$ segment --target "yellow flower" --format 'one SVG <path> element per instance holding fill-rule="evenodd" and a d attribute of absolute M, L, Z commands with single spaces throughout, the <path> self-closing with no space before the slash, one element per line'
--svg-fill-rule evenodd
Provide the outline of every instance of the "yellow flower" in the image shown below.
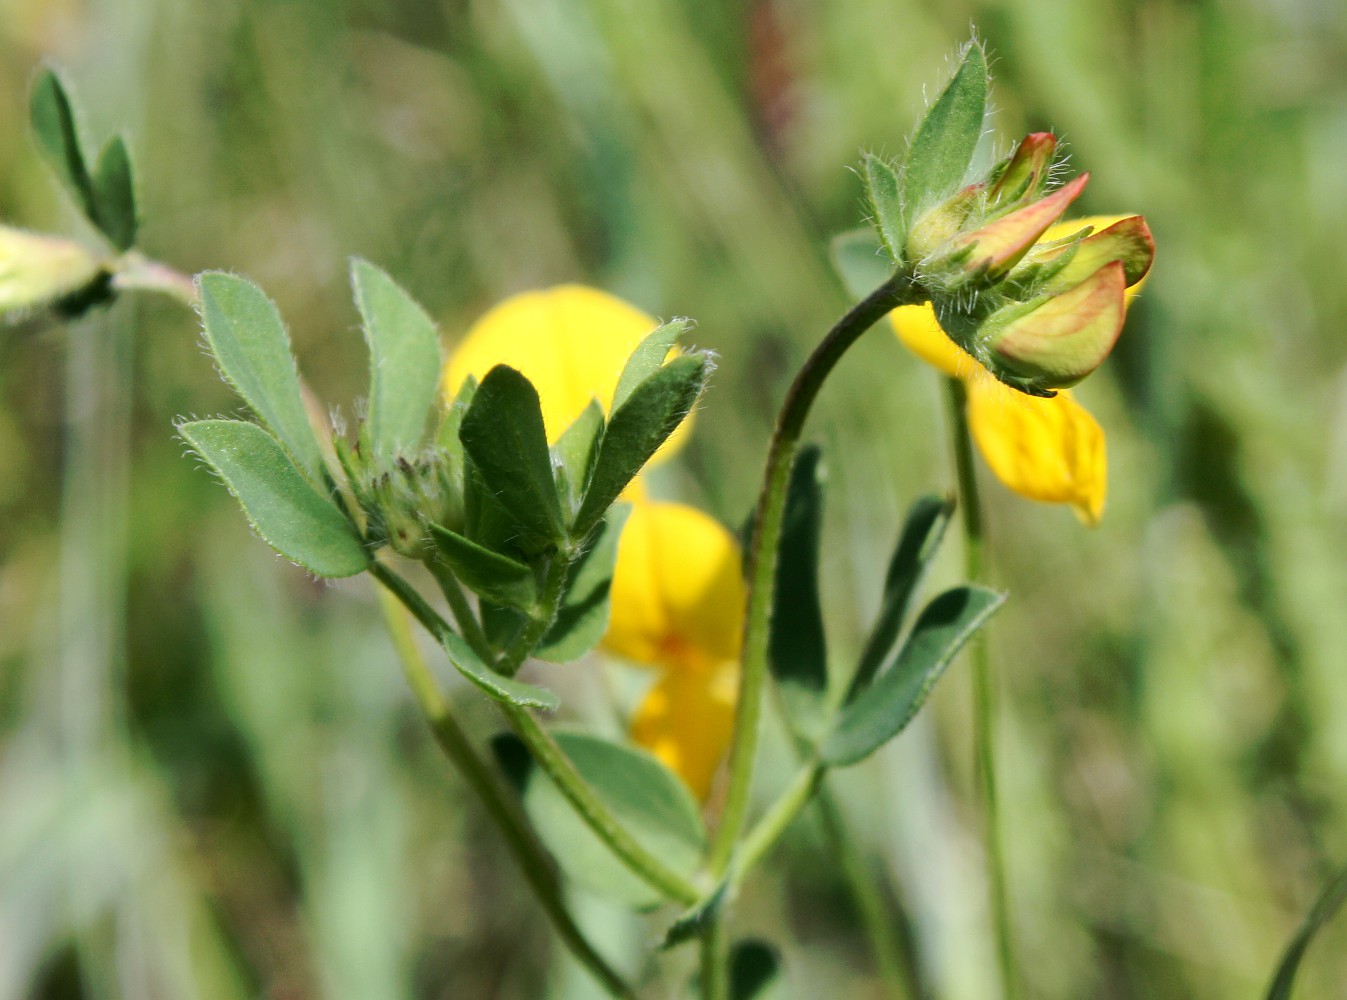
<path fill-rule="evenodd" d="M 579 285 L 562 285 L 554 288 L 517 294 L 496 305 L 476 322 L 456 348 L 445 369 L 442 386 L 447 397 L 452 398 L 470 374 L 480 380 L 494 365 L 505 364 L 522 372 L 538 389 L 549 442 L 554 442 L 594 398 L 608 412 L 623 367 L 636 345 L 659 325 L 656 320 L 632 306 L 602 291 Z M 683 443 L 692 417 L 686 419 L 650 461 L 653 465 L 671 456 Z"/>
<path fill-rule="evenodd" d="M 632 662 L 660 670 L 661 677 L 639 705 L 631 722 L 631 736 L 681 776 L 698 797 L 705 798 L 731 737 L 743 614 L 746 598 L 738 545 L 733 535 L 710 516 L 679 503 L 644 501 L 635 503 L 621 538 L 612 586 L 610 624 L 602 644 L 607 650 Z"/>
<path fill-rule="evenodd" d="M 1070 504 L 1086 524 L 1095 525 L 1103 514 L 1107 483 L 1104 433 L 1098 422 L 1064 389 L 1051 398 L 1030 397 L 998 382 L 945 334 L 937 321 L 933 307 L 929 304 L 896 308 L 890 318 L 901 341 L 919 357 L 946 374 L 962 379 L 967 390 L 969 423 L 973 437 L 990 468 L 1008 488 L 1033 500 Z M 1099 231 L 1129 216 L 1095 216 L 1058 223 L 1043 233 L 1042 242 L 1065 238 L 1089 225 Z M 1144 279 L 1125 292 L 1129 304 L 1143 283 Z"/>

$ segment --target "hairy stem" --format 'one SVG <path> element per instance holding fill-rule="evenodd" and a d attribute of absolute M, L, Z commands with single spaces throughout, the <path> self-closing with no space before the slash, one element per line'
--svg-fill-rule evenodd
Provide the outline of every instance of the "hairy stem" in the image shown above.
<path fill-rule="evenodd" d="M 770 445 L 749 548 L 747 575 L 750 589 L 744 627 L 743 657 L 725 805 L 711 850 L 708 866 L 717 879 L 726 872 L 746 820 L 759 735 L 763 693 L 767 671 L 768 633 L 779 544 L 791 465 L 808 415 L 821 387 L 836 364 L 855 341 L 894 307 L 923 300 L 909 273 L 901 271 L 844 315 L 815 350 L 793 381 L 780 412 Z"/>
<path fill-rule="evenodd" d="M 977 787 L 982 806 L 993 925 L 1003 996 L 1008 1000 L 1018 1000 L 1019 989 L 1008 900 L 1006 864 L 1003 847 L 995 759 L 995 692 L 985 630 L 979 630 L 969 641 L 974 679 L 974 735 Z M 975 472 L 965 387 L 958 378 L 946 377 L 949 418 L 964 538 L 965 572 L 968 582 L 979 582 L 983 574 L 984 528 Z"/>

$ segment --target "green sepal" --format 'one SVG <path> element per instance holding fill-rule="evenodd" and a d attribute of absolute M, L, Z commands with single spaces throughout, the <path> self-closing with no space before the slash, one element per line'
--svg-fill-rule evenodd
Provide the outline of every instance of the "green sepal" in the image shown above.
<path fill-rule="evenodd" d="M 975 40 L 967 44 L 955 74 L 919 124 L 907 157 L 903 180 L 904 202 L 907 218 L 914 220 L 920 212 L 943 200 L 957 190 L 971 162 L 982 133 L 985 115 L 988 83 L 985 56 L 980 43 Z"/>
<path fill-rule="evenodd" d="M 633 390 L 626 402 L 613 413 L 602 440 L 589 486 L 573 527 L 573 537 L 584 537 L 660 446 L 691 411 L 704 387 L 711 368 L 709 356 L 699 353 L 680 356 L 662 367 Z"/>
<path fill-rule="evenodd" d="M 253 529 L 280 554 L 322 577 L 346 577 L 360 572 L 368 567 L 368 555 L 356 530 L 329 498 L 317 492 L 270 433 L 251 422 L 230 420 L 202 420 L 179 424 L 177 430 L 186 442 L 215 471 L 242 506 Z"/>
<path fill-rule="evenodd" d="M 558 489 L 562 496 L 564 509 L 573 516 L 582 502 L 590 480 L 605 426 L 604 412 L 596 400 L 592 400 L 552 446 Z"/>
<path fill-rule="evenodd" d="M 769 1000 L 782 994 L 783 980 L 780 956 L 776 948 L 760 939 L 746 939 L 736 942 L 732 947 L 729 958 L 730 1000 Z"/>
<path fill-rule="evenodd" d="M 517 370 L 498 364 L 488 373 L 477 388 L 458 434 L 484 485 L 523 531 L 515 544 L 528 555 L 543 551 L 567 537 L 556 487 L 538 394 L 529 380 Z"/>
<path fill-rule="evenodd" d="M 863 159 L 863 174 L 874 227 L 893 262 L 897 264 L 902 264 L 906 233 L 906 222 L 898 175 L 888 162 L 876 155 L 867 153 Z"/>
<path fill-rule="evenodd" d="M 205 336 L 223 376 L 279 440 L 316 484 L 322 481 L 323 463 L 319 446 L 303 402 L 298 373 L 286 330 L 276 306 L 257 286 L 240 277 L 222 272 L 205 272 L 197 277 Z"/>
<path fill-rule="evenodd" d="M 671 869 L 691 878 L 700 861 L 706 842 L 698 807 L 682 781 L 647 751 L 617 744 L 587 733 L 554 731 L 555 739 L 582 778 L 634 837 Z M 653 908 L 664 899 L 635 874 L 591 831 L 550 779 L 530 760 L 521 757 L 517 738 L 507 733 L 493 738 L 492 747 L 498 760 L 522 789 L 523 805 L 540 837 L 567 876 L 593 890 L 639 908 Z"/>
<path fill-rule="evenodd" d="M 671 351 L 685 332 L 695 325 L 688 318 L 677 318 L 656 328 L 641 341 L 630 356 L 621 373 L 612 399 L 611 410 L 615 411 L 623 405 L 638 386 L 662 367 Z"/>
<path fill-rule="evenodd" d="M 439 339 L 433 322 L 423 309 L 381 269 L 361 258 L 351 260 L 350 279 L 370 355 L 369 406 L 366 427 L 374 461 L 387 463 L 397 456 L 414 454 L 422 445 L 428 416 L 436 400 L 442 363 Z"/>
<path fill-rule="evenodd" d="M 134 175 L 129 150 L 123 137 L 117 136 L 108 142 L 100 154 L 92 180 L 95 210 L 94 222 L 118 251 L 126 251 L 134 245 L 138 232 L 139 219 L 134 186 Z"/>
<path fill-rule="evenodd" d="M 619 503 L 612 506 L 591 534 L 580 556 L 570 568 L 561 606 L 555 621 L 532 654 L 536 659 L 566 664 L 580 658 L 599 642 L 607 628 L 610 611 L 609 597 L 621 533 L 631 509 L 629 504 Z"/>
<path fill-rule="evenodd" d="M 888 566 L 878 618 L 861 655 L 851 686 L 851 697 L 868 687 L 882 664 L 888 658 L 899 635 L 916 589 L 942 541 L 955 507 L 952 497 L 926 496 L 916 501 L 909 511 Z"/>
<path fill-rule="evenodd" d="M 863 299 L 889 280 L 893 272 L 893 265 L 886 255 L 886 248 L 873 229 L 866 227 L 837 235 L 830 243 L 830 259 L 848 295 L 857 300 Z"/>
<path fill-rule="evenodd" d="M 455 632 L 446 631 L 436 636 L 451 663 L 468 681 L 494 699 L 520 707 L 554 711 L 559 707 L 559 699 L 554 693 L 538 686 L 527 684 L 495 672 L 484 662 L 464 639 Z"/>
<path fill-rule="evenodd" d="M 439 553 L 458 579 L 476 594 L 502 605 L 531 611 L 536 606 L 538 595 L 536 574 L 528 565 L 483 547 L 446 527 L 431 523 L 429 528 Z"/>
<path fill-rule="evenodd" d="M 819 557 L 823 512 L 823 471 L 820 448 L 810 444 L 800 450 L 791 471 L 776 570 L 769 642 L 770 668 L 780 689 L 790 726 L 799 736 L 816 737 L 823 721 L 823 711 L 828 692 L 827 651 L 819 589 Z"/>
<path fill-rule="evenodd" d="M 848 766 L 864 759 L 902 731 L 923 706 L 935 684 L 960 648 L 1004 601 L 1005 595 L 976 585 L 967 585 L 948 590 L 933 600 L 921 614 L 892 666 L 841 711 L 819 753 L 822 761 L 831 766 Z"/>

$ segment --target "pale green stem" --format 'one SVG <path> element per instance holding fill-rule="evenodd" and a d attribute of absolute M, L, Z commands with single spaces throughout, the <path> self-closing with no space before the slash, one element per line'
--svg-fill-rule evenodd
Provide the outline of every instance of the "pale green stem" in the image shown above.
<path fill-rule="evenodd" d="M 701 933 L 700 942 L 700 974 L 701 1000 L 729 1000 L 728 950 L 723 920 L 713 918 Z"/>
<path fill-rule="evenodd" d="M 794 379 L 784 401 L 770 445 L 749 548 L 747 574 L 750 590 L 745 620 L 741 674 L 729 768 L 729 780 L 726 801 L 709 856 L 710 871 L 718 878 L 726 872 L 746 821 L 757 748 L 767 667 L 768 641 L 776 565 L 791 465 L 807 416 L 822 385 L 838 361 L 856 340 L 895 307 L 925 300 L 908 273 L 900 272 L 854 307 L 829 332 Z"/>
<path fill-rule="evenodd" d="M 433 559 L 425 564 L 437 582 L 464 639 L 485 662 L 491 663 L 494 654 L 464 591 L 450 568 L 442 562 Z"/>
<path fill-rule="evenodd" d="M 737 885 L 757 863 L 763 859 L 789 826 L 815 795 L 825 774 L 824 766 L 816 762 L 800 769 L 789 785 L 776 801 L 743 838 L 736 856 L 732 881 Z"/>
<path fill-rule="evenodd" d="M 542 592 L 539 599 L 538 608 L 502 655 L 498 665 L 499 671 L 511 677 L 533 651 L 556 620 L 564 590 L 570 560 L 560 553 L 553 555 L 547 569 Z"/>
<path fill-rule="evenodd" d="M 611 997 L 634 1000 L 635 992 L 592 946 L 569 912 L 556 873 L 542 844 L 538 841 L 516 801 L 505 794 L 487 764 L 479 756 L 453 714 L 451 705 L 413 642 L 406 615 L 394 593 L 384 589 L 380 595 L 385 622 L 403 668 L 404 675 L 440 747 L 484 805 L 541 906 L 564 943 Z"/>
<path fill-rule="evenodd" d="M 196 286 L 192 278 L 168 266 L 148 258 L 139 252 L 132 249 L 116 261 L 111 280 L 112 287 L 119 291 L 149 291 L 168 295 L 184 304 L 194 308 L 199 304 Z"/>
<path fill-rule="evenodd" d="M 503 701 L 497 704 L 539 764 L 588 826 L 632 872 L 670 899 L 691 905 L 699 898 L 696 888 L 687 880 L 668 867 L 639 843 L 617 819 L 578 772 L 555 741 L 527 710 Z M 374 560 L 368 571 L 389 590 L 438 641 L 453 630 L 407 581 L 382 563 Z"/>
<path fill-rule="evenodd" d="M 978 630 L 969 642 L 974 681 L 974 737 L 977 784 L 982 806 L 993 926 L 1003 997 L 1014 1000 L 1020 995 L 1009 910 L 1006 867 L 1003 847 L 995 761 L 995 687 L 992 676 L 985 630 Z M 975 472 L 971 435 L 968 422 L 966 389 L 959 379 L 947 376 L 946 383 L 950 427 L 965 545 L 965 574 L 969 582 L 979 582 L 983 573 L 983 519 Z"/>

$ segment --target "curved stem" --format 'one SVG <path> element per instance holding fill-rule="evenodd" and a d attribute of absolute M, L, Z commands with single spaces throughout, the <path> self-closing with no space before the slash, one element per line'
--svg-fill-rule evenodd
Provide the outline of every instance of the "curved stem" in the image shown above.
<path fill-rule="evenodd" d="M 742 840 L 735 863 L 732 882 L 737 885 L 755 865 L 764 858 L 788 827 L 810 802 L 818 790 L 826 771 L 822 764 L 815 762 L 800 769 L 787 788 L 756 824 L 752 826 Z"/>
<path fill-rule="evenodd" d="M 111 281 L 114 288 L 120 291 L 152 291 L 167 295 L 194 309 L 199 304 L 195 283 L 191 277 L 133 250 L 126 253 L 118 260 Z"/>
<path fill-rule="evenodd" d="M 900 272 L 850 310 L 829 332 L 797 375 L 786 396 L 771 441 L 749 549 L 747 574 L 750 588 L 744 628 L 743 657 L 725 806 L 710 854 L 709 867 L 716 879 L 725 874 L 746 819 L 759 734 L 763 692 L 767 670 L 768 634 L 778 551 L 791 464 L 807 417 L 818 392 L 837 362 L 860 336 L 896 306 L 925 300 L 908 272 Z"/>
<path fill-rule="evenodd" d="M 1019 989 L 1009 911 L 1006 869 L 1002 838 L 995 758 L 995 691 L 984 629 L 977 632 L 969 642 L 974 678 L 974 735 L 977 784 L 982 806 L 994 933 L 1003 996 L 1008 1000 L 1017 1000 Z M 965 387 L 958 378 L 946 377 L 949 417 L 965 546 L 965 573 L 969 582 L 979 582 L 983 573 L 983 519 L 974 466 Z"/>
<path fill-rule="evenodd" d="M 531 830 L 517 803 L 507 796 L 454 717 L 449 702 L 413 642 L 405 613 L 392 591 L 380 591 L 381 608 L 408 683 L 441 749 L 481 800 L 538 901 L 564 943 L 610 996 L 624 1000 L 635 1000 L 635 992 L 592 946 L 567 909 L 557 875 L 544 849 Z"/>

